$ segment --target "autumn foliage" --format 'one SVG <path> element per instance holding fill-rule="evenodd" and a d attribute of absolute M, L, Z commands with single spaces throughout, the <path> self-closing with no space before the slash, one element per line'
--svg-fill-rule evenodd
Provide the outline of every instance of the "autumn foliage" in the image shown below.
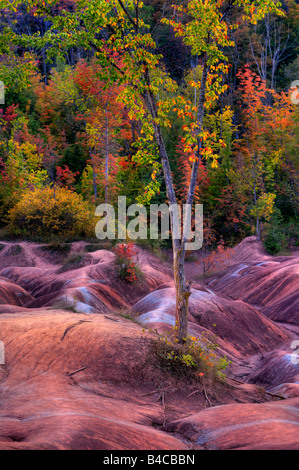
<path fill-rule="evenodd" d="M 137 254 L 135 246 L 131 241 L 127 243 L 120 243 L 115 246 L 114 251 L 116 255 L 117 263 L 119 270 L 119 277 L 129 283 L 137 282 L 140 271 L 133 257 Z"/>
<path fill-rule="evenodd" d="M 0 78 L 5 84 L 5 102 L 0 109 L 0 227 L 10 223 L 10 229 L 19 234 L 20 226 L 7 218 L 21 208 L 26 216 L 25 204 L 43 194 L 52 195 L 54 206 L 64 190 L 70 199 L 83 201 L 91 221 L 96 204 L 108 202 L 116 206 L 118 195 L 125 195 L 129 204 L 139 201 L 145 204 L 170 202 L 156 133 L 163 137 L 177 199 L 180 204 L 186 202 L 194 168 L 197 168 L 193 201 L 204 205 L 204 248 L 208 254 L 220 247 L 232 246 L 246 236 L 255 234 L 277 250 L 298 244 L 298 106 L 292 103 L 291 96 L 297 96 L 296 90 L 290 90 L 291 81 L 297 79 L 298 52 L 295 46 L 298 6 L 289 0 L 283 14 L 277 17 L 277 6 L 267 0 L 253 4 L 248 0 L 241 2 L 174 2 L 175 6 L 154 0 L 143 2 L 127 2 L 129 17 L 118 1 L 114 9 L 111 2 L 80 2 L 80 11 L 72 0 L 58 2 L 46 20 L 48 3 L 37 0 L 25 14 L 19 1 L 3 4 Z M 47 228 L 55 235 L 58 227 L 50 222 Z M 23 228 L 30 237 L 29 218 Z M 87 231 L 94 232 L 94 226 L 89 226 Z M 262 53 L 268 50 L 267 61 Z"/>
<path fill-rule="evenodd" d="M 57 188 L 56 193 L 56 198 L 53 198 L 53 191 L 49 186 L 25 193 L 21 199 L 10 211 L 8 217 L 9 222 L 8 227 L 11 232 L 21 237 L 33 239 L 44 239 L 52 241 L 56 240 L 68 240 L 80 237 L 92 236 L 93 223 L 94 223 L 88 204 L 83 201 L 82 197 L 74 192 L 62 187 Z"/>

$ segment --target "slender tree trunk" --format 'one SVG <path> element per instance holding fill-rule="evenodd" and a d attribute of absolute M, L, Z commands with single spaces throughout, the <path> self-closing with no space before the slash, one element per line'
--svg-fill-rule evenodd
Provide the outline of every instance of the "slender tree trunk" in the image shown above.
<path fill-rule="evenodd" d="M 92 167 L 93 175 L 93 183 L 94 195 L 96 201 L 98 197 L 97 190 L 96 175 L 94 168 L 95 167 Z"/>
<path fill-rule="evenodd" d="M 45 49 L 44 47 L 42 51 L 43 65 L 44 77 L 44 81 L 45 85 L 48 85 L 47 73 L 46 60 L 46 56 Z"/>
<path fill-rule="evenodd" d="M 176 293 L 176 325 L 178 329 L 178 337 L 182 342 L 188 333 L 188 312 L 189 298 L 191 294 L 191 283 L 186 284 L 185 273 L 185 241 L 185 234 L 183 234 L 181 245 L 177 245 L 173 240 L 174 252 L 173 256 L 174 274 Z M 207 62 L 207 58 L 205 55 L 204 60 L 203 71 L 199 96 L 199 100 L 197 116 L 198 130 L 198 135 L 201 132 L 203 123 L 206 86 L 208 70 Z M 198 136 L 197 142 L 197 150 L 196 154 L 197 158 L 193 165 L 190 183 L 186 203 L 192 206 L 193 203 L 200 159 L 201 140 Z"/>
<path fill-rule="evenodd" d="M 274 58 L 272 63 L 271 78 L 271 82 L 270 87 L 273 91 L 274 89 L 275 75 L 276 67 L 276 63 Z"/>
<path fill-rule="evenodd" d="M 173 267 L 176 296 L 176 302 L 175 325 L 177 330 L 176 334 L 180 342 L 183 342 L 188 335 L 188 305 L 191 292 L 191 285 L 187 286 L 185 276 L 185 241 L 183 238 L 179 239 L 174 237 L 177 233 L 175 226 L 181 228 L 182 222 L 180 214 L 176 211 L 171 211 L 170 214 L 171 219 L 172 235 L 173 257 Z M 164 178 L 166 185 L 168 198 L 170 204 L 177 204 L 177 202 L 173 185 L 172 175 L 163 138 L 159 128 L 155 130 L 155 131 L 164 174 Z"/>
<path fill-rule="evenodd" d="M 97 188 L 97 176 L 95 171 L 95 167 L 93 159 L 92 152 L 90 152 L 90 158 L 92 169 L 92 171 L 93 187 L 95 200 L 96 202 L 98 197 Z"/>
<path fill-rule="evenodd" d="M 108 129 L 109 124 L 108 119 L 107 109 L 106 107 L 105 114 L 105 203 L 108 204 L 108 187 L 109 169 L 109 127 Z"/>
<path fill-rule="evenodd" d="M 186 285 L 185 272 L 185 252 L 184 243 L 182 243 L 181 246 L 174 246 L 173 253 L 174 280 L 175 284 L 176 296 L 176 320 L 177 336 L 180 341 L 184 341 L 188 334 L 188 314 L 189 298 L 191 294 L 191 283 Z"/>
<path fill-rule="evenodd" d="M 260 240 L 260 221 L 258 216 L 256 219 L 256 235 L 258 240 Z M 257 205 L 257 199 L 256 188 L 254 184 L 254 203 L 256 207 Z"/>
<path fill-rule="evenodd" d="M 204 58 L 203 69 L 201 81 L 201 85 L 198 99 L 197 120 L 198 127 L 196 133 L 197 131 L 197 151 L 195 152 L 196 160 L 193 164 L 190 183 L 186 203 L 192 205 L 193 203 L 195 190 L 197 179 L 199 165 L 201 158 L 200 152 L 202 145 L 202 139 L 200 138 L 200 134 L 202 130 L 204 114 L 204 108 L 206 88 L 208 72 L 207 56 L 205 53 Z"/>
<path fill-rule="evenodd" d="M 261 237 L 260 230 L 260 221 L 259 217 L 257 217 L 256 222 L 256 232 L 257 238 L 259 241 Z"/>
<path fill-rule="evenodd" d="M 54 201 L 56 198 L 56 190 L 55 173 L 55 168 L 56 167 L 52 166 L 47 170 L 48 172 L 48 174 L 52 182 L 53 191 L 53 195 Z"/>
<path fill-rule="evenodd" d="M 179 211 L 170 211 L 172 234 L 173 256 L 173 262 L 174 278 L 176 294 L 176 313 L 175 317 L 177 330 L 176 334 L 179 341 L 182 343 L 188 334 L 188 305 L 191 292 L 191 285 L 186 285 L 185 274 L 185 240 L 181 238 L 179 239 L 174 237 L 177 233 L 176 226 L 180 228 L 182 225 L 182 220 L 179 215 Z M 167 153 L 160 126 L 154 122 L 154 128 L 155 136 L 158 147 L 162 165 L 168 200 L 170 205 L 176 205 L 177 201 L 174 189 L 172 175 Z M 148 108 L 153 116 L 157 116 L 157 111 L 154 97 L 150 93 L 144 97 Z"/>
<path fill-rule="evenodd" d="M 182 342 L 188 336 L 188 305 L 191 292 L 191 285 L 186 285 L 185 272 L 185 240 L 182 238 L 175 238 L 177 231 L 175 227 L 181 228 L 182 223 L 181 214 L 177 211 L 170 211 L 172 234 L 173 260 L 173 267 L 176 296 L 176 308 L 175 321 L 177 338 Z M 176 205 L 177 203 L 173 185 L 172 175 L 163 138 L 160 129 L 156 127 L 155 132 L 162 164 L 167 191 L 168 200 L 171 205 Z"/>
<path fill-rule="evenodd" d="M 191 283 L 186 284 L 185 273 L 185 238 L 183 233 L 180 239 L 175 238 L 176 231 L 174 226 L 182 227 L 182 217 L 177 221 L 178 213 L 171 211 L 172 242 L 173 248 L 173 262 L 174 278 L 176 294 L 176 317 L 177 338 L 181 343 L 188 335 L 188 310 L 189 300 L 191 293 Z M 166 149 L 160 125 L 154 120 L 158 117 L 157 107 L 154 95 L 149 90 L 144 96 L 145 102 L 148 110 L 153 118 L 153 122 L 155 137 L 158 147 L 162 165 L 168 200 L 171 205 L 176 205 L 177 201 L 173 184 L 172 174 Z M 204 107 L 208 70 L 206 53 L 204 57 L 203 71 L 199 96 L 199 101 L 197 115 L 198 130 L 197 153 L 196 151 L 197 158 L 193 165 L 191 178 L 186 203 L 192 205 L 193 203 L 195 190 L 200 159 L 201 139 L 199 135 L 202 129 L 204 113 Z M 150 84 L 150 77 L 146 76 L 148 84 Z"/>

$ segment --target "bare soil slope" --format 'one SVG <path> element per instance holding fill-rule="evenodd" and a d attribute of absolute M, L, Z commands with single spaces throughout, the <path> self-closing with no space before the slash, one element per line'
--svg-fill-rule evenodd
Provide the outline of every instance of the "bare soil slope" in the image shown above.
<path fill-rule="evenodd" d="M 88 251 L 85 242 L 72 243 L 65 252 L 28 242 L 4 242 L 0 255 L 0 339 L 5 345 L 5 364 L 0 366 L 0 449 L 269 449 L 299 449 L 299 371 L 291 344 L 298 339 L 298 257 L 269 257 L 253 236 L 237 246 L 227 268 L 207 279 L 194 283 L 190 303 L 190 334 L 199 336 L 204 331 L 210 331 L 218 335 L 219 354 L 225 354 L 232 362 L 228 370 L 227 384 L 194 386 L 170 377 L 158 368 L 152 349 L 152 334 L 144 326 L 164 331 L 174 324 L 175 307 L 171 265 L 162 261 L 148 251 L 139 248 L 136 258 L 145 277 L 135 286 L 118 280 L 114 253 L 103 249 Z M 198 279 L 198 263 L 188 263 L 188 277 Z M 119 314 L 133 315 L 137 324 Z"/>

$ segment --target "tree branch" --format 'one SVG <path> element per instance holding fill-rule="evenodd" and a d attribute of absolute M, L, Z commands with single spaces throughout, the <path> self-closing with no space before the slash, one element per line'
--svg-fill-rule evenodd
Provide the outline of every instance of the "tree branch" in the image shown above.
<path fill-rule="evenodd" d="M 138 22 L 136 23 L 125 6 L 122 1 L 123 0 L 118 0 L 118 2 L 120 6 L 133 26 L 134 26 L 135 31 L 137 32 L 138 28 Z"/>
<path fill-rule="evenodd" d="M 207 54 L 205 53 L 203 70 L 202 75 L 199 99 L 197 118 L 197 124 L 200 126 L 197 130 L 197 136 L 201 132 L 203 123 L 204 111 L 205 94 L 206 90 L 206 86 L 208 71 L 207 58 Z M 199 137 L 197 140 L 197 144 L 196 161 L 193 163 L 191 176 L 186 203 L 192 205 L 193 203 L 195 189 L 196 185 L 198 170 L 200 158 L 201 141 Z"/>
<path fill-rule="evenodd" d="M 220 22 L 222 22 L 228 14 L 232 8 L 235 1 L 236 0 L 231 0 L 227 6 L 226 7 L 223 13 L 221 19 L 220 17 Z"/>

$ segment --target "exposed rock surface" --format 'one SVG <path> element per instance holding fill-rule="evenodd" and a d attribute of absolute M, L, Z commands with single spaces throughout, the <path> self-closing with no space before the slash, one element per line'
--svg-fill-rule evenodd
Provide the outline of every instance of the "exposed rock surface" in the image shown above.
<path fill-rule="evenodd" d="M 147 403 L 136 397 L 131 387 L 130 395 L 123 384 L 150 380 L 152 373 L 151 366 L 146 364 L 146 356 L 143 351 L 148 347 L 145 336 L 141 336 L 141 328 L 127 320 L 119 318 L 115 321 L 100 315 L 91 317 L 60 311 L 35 310 L 30 313 L 26 312 L 13 315 L 3 314 L 1 318 L 1 339 L 7 346 L 5 350 L 5 366 L 1 368 L 0 381 L 0 449 L 188 449 L 184 443 L 168 434 L 153 428 L 150 423 L 161 414 L 160 404 Z"/>
<path fill-rule="evenodd" d="M 256 307 L 260 308 L 262 313 L 275 321 L 299 325 L 299 295 L 298 291 L 299 279 L 299 270 L 298 257 L 278 257 L 268 261 L 242 263 L 229 267 L 223 272 L 211 277 L 207 281 L 208 285 L 215 290 L 224 294 L 235 300 L 241 300 Z"/>
<path fill-rule="evenodd" d="M 253 236 L 236 246 L 226 269 L 198 283 L 198 263 L 188 263 L 188 275 L 195 280 L 190 298 L 189 333 L 199 337 L 203 331 L 218 335 L 219 354 L 227 356 L 232 362 L 228 370 L 228 384 L 218 390 L 202 390 L 165 383 L 163 372 L 156 367 L 151 348 L 151 335 L 142 325 L 166 331 L 174 324 L 175 304 L 171 265 L 139 247 L 136 257 L 144 276 L 136 286 L 120 281 L 117 275 L 114 253 L 106 249 L 86 251 L 86 242 L 76 242 L 67 247 L 68 255 L 58 250 L 53 252 L 43 245 L 26 242 L 5 242 L 0 253 L 0 339 L 5 345 L 5 364 L 0 366 L 0 449 L 299 449 L 299 369 L 296 353 L 291 345 L 299 340 L 298 299 L 298 257 L 270 257 Z M 118 313 L 134 315 L 138 324 L 122 317 Z"/>
<path fill-rule="evenodd" d="M 167 430 L 190 440 L 206 449 L 219 450 L 294 450 L 299 448 L 299 397 L 280 402 L 261 404 L 237 404 L 214 407 L 183 419 L 167 424 Z"/>
<path fill-rule="evenodd" d="M 282 327 L 278 326 L 253 307 L 242 301 L 235 301 L 214 292 L 202 286 L 197 285 L 192 290 L 189 306 L 189 326 L 190 332 L 195 331 L 198 325 L 214 333 L 224 341 L 223 345 L 228 351 L 233 349 L 236 354 L 240 353 L 246 355 L 270 350 L 290 338 L 289 333 Z M 175 300 L 175 287 L 166 287 L 155 290 L 134 304 L 133 310 L 141 323 L 150 326 L 160 323 L 164 323 L 174 326 Z"/>
<path fill-rule="evenodd" d="M 18 285 L 12 282 L 7 279 L 0 277 L 0 305 L 7 304 L 16 306 L 20 306 L 24 305 L 29 302 L 33 301 L 33 297 L 24 289 Z"/>
<path fill-rule="evenodd" d="M 43 307 L 58 304 L 68 306 L 80 312 L 93 313 L 105 313 L 114 309 L 125 308 L 137 298 L 148 293 L 160 284 L 171 280 L 171 269 L 150 253 L 139 251 L 136 257 L 138 263 L 142 264 L 144 276 L 143 281 L 136 287 L 118 279 L 115 263 L 115 254 L 104 249 L 89 253 L 71 252 L 74 256 L 62 266 L 47 263 L 38 247 L 32 244 L 29 251 L 31 255 L 30 259 L 36 264 L 24 266 L 18 263 L 18 257 L 15 262 L 10 257 L 10 264 L 6 267 L 6 257 L 2 260 L 0 252 L 0 276 L 17 284 L 27 291 L 35 299 L 28 299 L 26 306 L 30 308 Z M 26 253 L 29 245 L 25 242 L 21 242 L 17 245 Z M 9 248 L 2 251 L 5 257 Z M 78 251 L 78 243 L 75 247 Z"/>

